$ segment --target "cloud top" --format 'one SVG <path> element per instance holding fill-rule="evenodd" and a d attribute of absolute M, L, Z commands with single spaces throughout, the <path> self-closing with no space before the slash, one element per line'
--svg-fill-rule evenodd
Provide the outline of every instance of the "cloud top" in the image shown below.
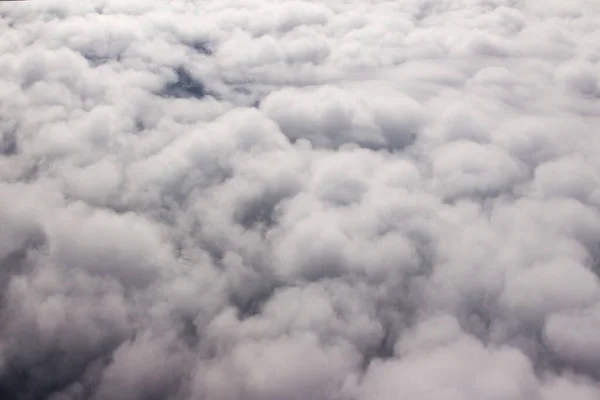
<path fill-rule="evenodd" d="M 13 399 L 86 400 L 206 399 L 210 400 L 383 399 L 547 400 L 600 398 L 600 250 L 600 142 L 596 131 L 600 120 L 600 8 L 592 1 L 465 0 L 345 1 L 111 1 L 66 2 L 50 0 L 0 5 L 0 396 Z"/>

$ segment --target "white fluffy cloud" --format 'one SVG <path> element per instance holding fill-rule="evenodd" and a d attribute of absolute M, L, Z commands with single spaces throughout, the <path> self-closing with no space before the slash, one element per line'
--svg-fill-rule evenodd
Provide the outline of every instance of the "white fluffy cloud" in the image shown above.
<path fill-rule="evenodd" d="M 545 400 L 600 398 L 600 141 L 600 8 L 595 1 L 472 0 L 198 1 L 91 0 L 86 2 L 44 1 L 2 3 L 0 16 L 0 397 L 19 399 L 90 400 L 384 399 Z"/>

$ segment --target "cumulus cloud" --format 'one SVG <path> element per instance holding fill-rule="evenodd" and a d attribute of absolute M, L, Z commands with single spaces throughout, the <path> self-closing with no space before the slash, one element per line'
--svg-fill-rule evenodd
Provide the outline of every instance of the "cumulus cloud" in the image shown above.
<path fill-rule="evenodd" d="M 0 397 L 9 399 L 90 400 L 384 399 L 600 399 L 600 142 L 596 131 L 600 123 L 600 10 L 594 1 L 468 0 L 338 1 L 176 1 L 98 0 L 75 2 L 49 0 L 2 4 L 0 12 Z"/>

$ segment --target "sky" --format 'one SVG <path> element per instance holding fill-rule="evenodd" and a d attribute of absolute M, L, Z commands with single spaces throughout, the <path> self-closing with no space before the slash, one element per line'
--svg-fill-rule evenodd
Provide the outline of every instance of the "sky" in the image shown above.
<path fill-rule="evenodd" d="M 341 0 L 319 1 L 245 0 L 38 0 L 0 4 L 0 398 L 20 400 L 561 400 L 598 400 L 600 396 L 600 6 L 596 0 Z"/>

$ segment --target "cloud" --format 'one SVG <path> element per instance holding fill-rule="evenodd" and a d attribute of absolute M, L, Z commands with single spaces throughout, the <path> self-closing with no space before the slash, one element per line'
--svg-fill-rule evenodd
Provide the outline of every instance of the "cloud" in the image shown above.
<path fill-rule="evenodd" d="M 591 1 L 465 0 L 347 1 L 114 1 L 64 2 L 51 0 L 0 5 L 0 394 L 5 398 L 67 400 L 305 399 L 363 400 L 400 398 L 583 400 L 600 398 L 598 339 L 600 332 L 600 200 L 597 126 L 600 122 L 600 50 L 597 43 L 600 9 Z"/>

